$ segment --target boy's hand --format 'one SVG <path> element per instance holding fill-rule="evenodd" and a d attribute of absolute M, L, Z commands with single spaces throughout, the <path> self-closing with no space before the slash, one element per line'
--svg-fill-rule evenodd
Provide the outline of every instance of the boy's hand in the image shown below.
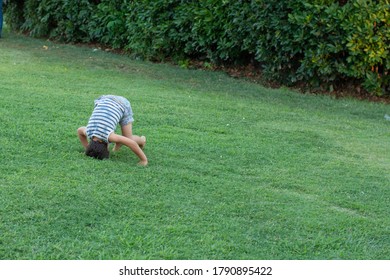
<path fill-rule="evenodd" d="M 115 144 L 112 150 L 114 152 L 119 151 L 120 147 L 121 149 L 122 144 L 118 143 L 115 143 Z"/>
<path fill-rule="evenodd" d="M 143 160 L 139 161 L 138 165 L 142 166 L 146 166 L 148 163 L 148 161 L 146 160 Z"/>

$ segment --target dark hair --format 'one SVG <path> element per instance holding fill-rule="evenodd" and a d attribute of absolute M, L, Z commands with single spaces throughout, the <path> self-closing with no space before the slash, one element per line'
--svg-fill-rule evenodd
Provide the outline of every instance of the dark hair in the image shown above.
<path fill-rule="evenodd" d="M 85 154 L 88 156 L 101 160 L 108 158 L 109 158 L 109 155 L 108 144 L 104 142 L 97 141 L 91 140 L 86 150 Z"/>

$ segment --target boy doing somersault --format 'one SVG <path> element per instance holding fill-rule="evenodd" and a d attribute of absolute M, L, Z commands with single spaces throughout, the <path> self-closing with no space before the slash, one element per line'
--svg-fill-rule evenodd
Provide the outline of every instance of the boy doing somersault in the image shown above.
<path fill-rule="evenodd" d="M 146 143 L 146 136 L 132 135 L 133 112 L 129 101 L 125 98 L 121 96 L 111 95 L 103 95 L 94 101 L 95 106 L 91 116 L 86 127 L 82 127 L 78 128 L 77 133 L 82 145 L 84 146 L 86 155 L 99 159 L 109 158 L 108 143 L 116 143 L 112 151 L 118 151 L 122 145 L 124 145 L 131 149 L 139 158 L 139 165 L 146 166 L 148 163 L 147 157 L 143 151 Z M 121 127 L 122 135 L 116 134 L 115 129 L 119 123 Z"/>

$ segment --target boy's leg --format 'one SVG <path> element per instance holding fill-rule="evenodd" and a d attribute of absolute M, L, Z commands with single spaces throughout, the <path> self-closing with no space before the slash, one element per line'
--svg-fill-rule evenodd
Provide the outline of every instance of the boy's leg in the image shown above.
<path fill-rule="evenodd" d="M 121 126 L 122 135 L 133 140 L 134 141 L 143 149 L 146 143 L 146 137 L 144 136 L 133 135 L 132 132 L 132 123 L 128 123 L 127 125 Z M 121 145 L 120 143 L 116 143 L 113 150 L 116 151 L 120 149 Z"/>

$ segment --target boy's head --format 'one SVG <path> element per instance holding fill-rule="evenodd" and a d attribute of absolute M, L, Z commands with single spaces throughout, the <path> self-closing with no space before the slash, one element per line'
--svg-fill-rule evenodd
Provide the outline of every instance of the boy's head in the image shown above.
<path fill-rule="evenodd" d="M 88 156 L 101 160 L 108 158 L 109 158 L 109 155 L 108 144 L 104 142 L 99 141 L 91 140 L 86 150 L 85 154 Z"/>

